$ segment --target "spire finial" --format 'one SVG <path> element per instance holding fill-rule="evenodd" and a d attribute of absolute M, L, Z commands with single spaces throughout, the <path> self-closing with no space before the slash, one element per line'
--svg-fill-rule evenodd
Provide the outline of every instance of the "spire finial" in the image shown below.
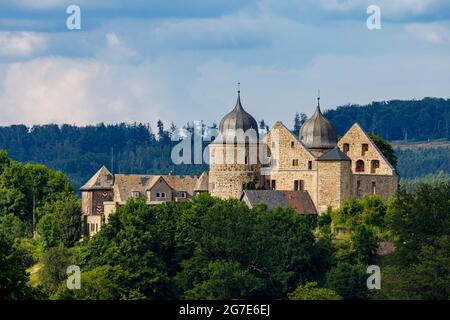
<path fill-rule="evenodd" d="M 318 89 L 318 98 L 317 96 L 318 103 L 318 107 L 320 107 L 320 89 Z"/>
<path fill-rule="evenodd" d="M 240 82 L 238 82 L 238 96 L 240 93 Z"/>

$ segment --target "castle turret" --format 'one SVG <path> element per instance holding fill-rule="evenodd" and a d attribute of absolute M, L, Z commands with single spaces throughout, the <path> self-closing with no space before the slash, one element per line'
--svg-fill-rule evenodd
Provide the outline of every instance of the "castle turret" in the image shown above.
<path fill-rule="evenodd" d="M 240 91 L 238 91 L 238 97 L 234 109 L 221 120 L 218 137 L 209 145 L 210 163 L 209 191 L 213 195 L 224 199 L 240 197 L 244 189 L 252 189 L 258 187 L 260 175 L 260 164 L 258 156 L 258 139 L 259 139 L 257 122 L 242 106 L 240 96 Z"/>
<path fill-rule="evenodd" d="M 84 226 L 84 234 L 89 237 L 99 231 L 101 227 L 105 222 L 104 215 L 105 211 L 104 202 L 113 200 L 113 190 L 114 176 L 107 168 L 103 166 L 85 185 L 80 188 L 82 199 L 82 207 Z"/>
<path fill-rule="evenodd" d="M 318 98 L 318 104 L 315 112 L 312 117 L 305 122 L 301 128 L 299 132 L 299 137 L 311 151 L 314 154 L 318 157 L 337 146 L 337 136 L 335 128 L 331 122 L 323 116 L 320 107 L 320 98 Z"/>

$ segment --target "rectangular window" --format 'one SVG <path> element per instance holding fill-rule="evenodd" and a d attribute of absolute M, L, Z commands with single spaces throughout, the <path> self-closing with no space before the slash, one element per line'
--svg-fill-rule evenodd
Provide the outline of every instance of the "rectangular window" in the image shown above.
<path fill-rule="evenodd" d="M 348 143 L 344 143 L 343 146 L 343 152 L 347 154 L 350 148 L 349 144 Z"/>
<path fill-rule="evenodd" d="M 186 193 L 185 192 L 181 192 L 181 198 L 186 198 Z"/>
<path fill-rule="evenodd" d="M 304 191 L 304 180 L 294 180 L 294 190 L 297 191 Z"/>
<path fill-rule="evenodd" d="M 375 195 L 376 193 L 376 182 L 373 181 L 372 184 L 372 194 Z"/>
<path fill-rule="evenodd" d="M 158 191 L 158 193 L 156 193 L 156 197 L 159 198 L 161 197 L 161 195 Z"/>
<path fill-rule="evenodd" d="M 299 160 L 297 159 L 293 159 L 292 165 L 294 166 L 298 166 Z"/>
<path fill-rule="evenodd" d="M 364 156 L 368 150 L 368 144 L 362 144 L 362 156 Z"/>
<path fill-rule="evenodd" d="M 248 156 L 245 156 L 245 165 L 248 165 Z"/>
<path fill-rule="evenodd" d="M 163 191 L 161 194 L 161 198 L 165 198 L 166 196 L 166 195 Z"/>
<path fill-rule="evenodd" d="M 295 142 L 293 141 L 291 141 L 291 148 L 294 148 L 295 146 Z"/>
<path fill-rule="evenodd" d="M 312 161 L 308 161 L 308 169 L 311 170 L 312 170 Z"/>
<path fill-rule="evenodd" d="M 271 188 L 272 190 L 276 190 L 276 180 L 271 180 Z"/>

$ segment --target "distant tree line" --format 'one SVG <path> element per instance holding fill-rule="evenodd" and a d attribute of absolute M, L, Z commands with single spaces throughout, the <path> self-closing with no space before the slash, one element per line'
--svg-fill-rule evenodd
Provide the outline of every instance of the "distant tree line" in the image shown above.
<path fill-rule="evenodd" d="M 425 98 L 421 100 L 396 100 L 376 102 L 364 106 L 356 105 L 347 105 L 338 107 L 335 109 L 326 111 L 325 116 L 333 122 L 339 135 L 343 135 L 356 121 L 367 131 L 375 134 L 389 141 L 400 140 L 406 140 L 450 139 L 450 99 L 434 98 Z"/>

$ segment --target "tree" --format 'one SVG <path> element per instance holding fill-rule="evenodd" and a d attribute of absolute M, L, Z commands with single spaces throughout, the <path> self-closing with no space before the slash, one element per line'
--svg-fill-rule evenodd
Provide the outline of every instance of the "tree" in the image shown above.
<path fill-rule="evenodd" d="M 373 263 L 375 259 L 376 255 L 376 251 L 378 247 L 378 241 L 376 236 L 370 228 L 365 225 L 359 225 L 354 230 L 351 235 L 351 243 L 352 249 L 355 253 L 356 257 L 356 261 L 361 264 L 369 265 Z"/>
<path fill-rule="evenodd" d="M 25 237 L 26 235 L 26 227 L 24 223 L 18 218 L 13 214 L 6 214 L 8 215 L 0 216 L 0 233 L 4 234 L 7 237 L 12 240 L 19 238 Z"/>
<path fill-rule="evenodd" d="M 393 263 L 382 269 L 382 285 L 381 290 L 377 290 L 375 298 L 384 299 L 399 299 L 403 300 L 407 299 L 422 300 L 448 300 L 450 297 L 450 279 L 448 275 L 450 274 L 450 236 L 441 236 L 434 240 L 433 244 L 428 244 L 423 246 L 418 254 L 418 262 L 406 267 Z"/>
<path fill-rule="evenodd" d="M 251 292 L 262 286 L 262 281 L 247 270 L 243 269 L 239 263 L 235 261 L 217 260 L 215 261 L 210 261 L 207 265 L 201 272 L 204 277 L 203 281 L 194 284 L 193 288 L 189 289 L 185 292 L 185 298 L 190 299 L 223 300 L 226 299 L 242 299 L 251 296 Z"/>
<path fill-rule="evenodd" d="M 27 285 L 28 280 L 28 275 L 22 263 L 22 254 L 14 246 L 12 240 L 7 238 L 1 231 L 0 233 L 0 300 L 34 299 L 35 298 L 44 297 L 38 290 L 32 288 Z"/>
<path fill-rule="evenodd" d="M 80 239 L 82 232 L 82 223 L 81 218 L 82 214 L 81 209 L 81 205 L 76 197 L 72 194 L 61 194 L 57 200 L 50 202 L 46 202 L 42 208 L 43 216 L 38 225 L 39 234 L 43 237 L 46 247 L 54 246 L 60 243 L 67 247 L 71 247 Z"/>
<path fill-rule="evenodd" d="M 300 113 L 296 112 L 294 122 L 294 132 L 297 136 L 298 135 L 302 125 L 306 122 L 307 118 L 306 114 L 302 113 Z"/>
<path fill-rule="evenodd" d="M 52 247 L 56 247 L 62 244 L 62 232 L 58 220 L 58 215 L 53 213 L 48 213 L 42 217 L 37 225 L 37 231 L 43 244 L 45 249 L 51 248 Z"/>
<path fill-rule="evenodd" d="M 40 270 L 39 273 L 40 282 L 44 290 L 48 293 L 55 293 L 60 285 L 65 281 L 66 281 L 68 276 L 66 272 L 68 266 L 72 265 L 72 252 L 68 249 L 61 246 L 57 247 L 53 247 L 44 252 L 41 259 L 43 266 Z"/>
<path fill-rule="evenodd" d="M 378 148 L 384 156 L 395 169 L 396 169 L 398 160 L 394 150 L 390 144 L 386 141 L 380 137 L 374 134 L 370 133 L 368 133 L 368 135 Z"/>
<path fill-rule="evenodd" d="M 82 272 L 80 281 L 82 285 L 79 289 L 74 290 L 68 289 L 65 283 L 61 284 L 57 292 L 54 296 L 56 299 L 67 300 L 115 300 L 124 298 L 123 294 L 124 290 L 121 285 L 125 276 L 123 271 L 119 266 L 113 267 L 108 265 L 104 265 L 85 272 Z"/>
<path fill-rule="evenodd" d="M 339 263 L 327 273 L 326 278 L 326 287 L 333 290 L 345 299 L 366 299 L 368 294 L 366 285 L 367 275 L 364 266 L 360 265 L 351 265 L 347 263 Z"/>
<path fill-rule="evenodd" d="M 265 122 L 263 118 L 259 123 L 259 129 L 265 132 L 266 134 L 269 130 L 269 127 Z"/>
<path fill-rule="evenodd" d="M 316 282 L 307 282 L 306 284 L 300 285 L 291 293 L 287 295 L 290 300 L 342 300 L 342 297 L 338 295 L 335 291 L 325 288 L 319 288 Z"/>
<path fill-rule="evenodd" d="M 418 262 L 418 254 L 423 246 L 431 244 L 438 237 L 448 235 L 448 230 L 450 230 L 450 183 L 439 183 L 434 185 L 420 184 L 415 193 L 410 193 L 402 190 L 393 197 L 388 204 L 386 220 L 395 240 L 396 254 L 400 266 L 405 266 Z"/>

